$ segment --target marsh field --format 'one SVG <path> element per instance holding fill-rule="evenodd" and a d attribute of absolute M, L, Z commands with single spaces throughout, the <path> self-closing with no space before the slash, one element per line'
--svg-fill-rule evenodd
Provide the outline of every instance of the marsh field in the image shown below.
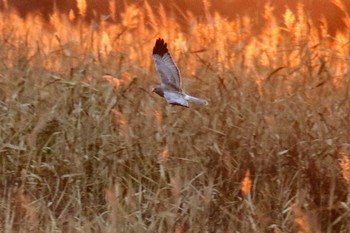
<path fill-rule="evenodd" d="M 219 14 L 205 10 L 205 19 L 199 20 L 188 12 L 183 13 L 181 20 L 170 17 L 162 6 L 155 10 L 145 2 L 141 5 L 129 5 L 121 15 L 121 21 L 116 24 L 104 19 L 88 23 L 73 14 L 64 15 L 54 11 L 47 22 L 34 14 L 21 19 L 14 11 L 8 10 L 0 14 L 0 232 L 18 232 L 153 232 L 268 232 L 275 233 L 290 232 L 311 233 L 350 232 L 350 51 L 350 14 L 340 0 L 333 3 L 341 9 L 346 27 L 332 35 L 327 32 L 327 23 L 321 20 L 319 26 L 314 25 L 301 5 L 295 10 L 286 9 L 281 20 L 277 20 L 272 5 L 265 5 L 263 27 L 260 31 L 253 30 L 254 24 L 249 17 L 242 16 L 233 21 L 227 20 Z M 157 37 L 163 37 L 168 43 L 169 49 L 183 76 L 183 89 L 189 93 L 209 100 L 208 106 L 192 104 L 188 109 L 170 105 L 150 91 L 159 81 L 152 59 L 152 48 Z M 79 15 L 84 16 L 84 4 L 79 0 Z M 112 21 L 116 11 L 115 6 L 110 5 Z"/>

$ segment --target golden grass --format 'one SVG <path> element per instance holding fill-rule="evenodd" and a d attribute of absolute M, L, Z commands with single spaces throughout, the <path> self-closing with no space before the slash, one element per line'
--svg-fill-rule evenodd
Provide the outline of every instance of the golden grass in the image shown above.
<path fill-rule="evenodd" d="M 1 117 L 0 142 L 0 232 L 347 232 L 350 227 L 349 210 L 349 170 L 348 146 L 350 141 L 349 60 L 349 28 L 332 37 L 327 34 L 327 25 L 322 23 L 322 28 L 315 28 L 300 4 L 296 12 L 286 9 L 283 25 L 275 19 L 272 5 L 265 6 L 265 28 L 258 34 L 252 31 L 253 23 L 247 16 L 228 22 L 218 14 L 210 14 L 208 1 L 203 1 L 206 5 L 206 22 L 200 22 L 189 13 L 182 15 L 188 25 L 184 28 L 161 7 L 156 11 L 145 3 L 144 7 L 132 5 L 122 14 L 121 24 L 112 24 L 102 20 L 88 24 L 81 22 L 71 13 L 67 18 L 55 11 L 48 24 L 36 15 L 22 19 L 12 12 L 0 13 L 0 113 Z M 151 55 L 155 39 L 161 36 L 165 38 L 183 75 L 184 89 L 194 95 L 207 98 L 211 103 L 207 106 L 191 105 L 190 109 L 171 106 L 149 91 L 158 81 Z M 80 1 L 80 14 L 84 15 L 84 1 Z M 341 8 L 341 1 L 335 1 Z"/>

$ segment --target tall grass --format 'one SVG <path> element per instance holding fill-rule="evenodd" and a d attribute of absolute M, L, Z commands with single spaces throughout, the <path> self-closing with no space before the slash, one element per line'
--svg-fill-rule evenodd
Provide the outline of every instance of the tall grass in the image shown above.
<path fill-rule="evenodd" d="M 327 26 L 324 22 L 321 28 L 315 28 L 300 4 L 296 12 L 287 9 L 282 23 L 275 18 L 272 4 L 265 7 L 265 28 L 258 34 L 251 32 L 254 25 L 248 16 L 230 22 L 206 9 L 206 21 L 199 21 L 189 12 L 182 15 L 188 26 L 184 28 L 161 7 L 154 9 L 145 3 L 143 7 L 130 5 L 122 15 L 122 23 L 110 23 L 103 20 L 86 25 L 71 13 L 68 17 L 55 12 L 48 23 L 35 14 L 23 20 L 11 11 L 0 13 L 0 121 L 0 228 L 2 232 L 347 232 L 350 228 L 349 194 L 350 112 L 349 89 L 349 28 L 333 37 L 327 35 Z M 150 52 L 157 37 L 164 37 L 183 75 L 184 88 L 188 93 L 208 99 L 210 103 L 207 107 L 193 105 L 188 109 L 167 105 L 165 101 L 149 91 L 158 81 Z M 349 21 L 349 12 L 345 12 L 345 20 Z M 86 1 L 79 1 L 83 7 Z"/>

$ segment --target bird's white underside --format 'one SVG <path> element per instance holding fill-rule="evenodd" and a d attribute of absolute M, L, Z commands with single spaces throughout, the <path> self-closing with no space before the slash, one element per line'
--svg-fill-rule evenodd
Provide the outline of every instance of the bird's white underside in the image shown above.
<path fill-rule="evenodd" d="M 169 104 L 175 104 L 182 105 L 188 107 L 188 102 L 184 97 L 182 93 L 170 91 L 165 91 L 164 94 L 165 99 L 166 99 Z"/>

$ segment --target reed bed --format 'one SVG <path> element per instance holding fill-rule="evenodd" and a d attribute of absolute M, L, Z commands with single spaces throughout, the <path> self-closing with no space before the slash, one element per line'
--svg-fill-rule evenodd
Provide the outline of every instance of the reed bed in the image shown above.
<path fill-rule="evenodd" d="M 349 13 L 343 8 L 346 29 L 330 37 L 325 21 L 321 27 L 314 26 L 300 4 L 296 11 L 286 10 L 283 23 L 275 19 L 272 5 L 265 5 L 264 29 L 259 32 L 252 30 L 254 24 L 249 17 L 241 17 L 234 21 L 228 21 L 207 9 L 205 20 L 200 21 L 188 11 L 179 19 L 172 18 L 161 6 L 155 10 L 148 5 L 130 5 L 121 15 L 121 23 L 113 22 L 116 8 L 111 5 L 111 19 L 87 23 L 80 19 L 84 15 L 84 1 L 80 1 L 80 18 L 72 13 L 67 16 L 55 12 L 46 23 L 36 14 L 23 19 L 10 10 L 0 13 L 0 222 L 0 232 L 284 232 L 348 232 L 350 228 L 349 210 L 350 164 L 349 36 L 350 22 Z M 171 106 L 150 91 L 158 81 L 151 54 L 154 41 L 161 36 L 168 42 L 170 50 L 182 73 L 184 88 L 188 93 L 208 99 L 209 106 L 193 105 L 188 109 Z M 341 0 L 334 2 L 341 8 Z"/>

